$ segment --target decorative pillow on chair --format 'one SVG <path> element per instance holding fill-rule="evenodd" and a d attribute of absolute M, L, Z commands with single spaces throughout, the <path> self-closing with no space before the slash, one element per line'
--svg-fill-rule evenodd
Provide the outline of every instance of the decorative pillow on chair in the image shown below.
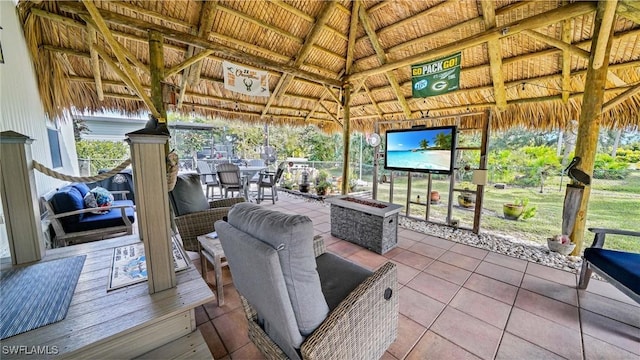
<path fill-rule="evenodd" d="M 84 198 L 85 208 L 95 208 L 111 206 L 114 200 L 113 195 L 107 190 L 101 187 L 96 187 L 86 194 Z M 91 213 L 98 214 L 103 214 L 109 212 L 109 210 L 96 210 Z"/>

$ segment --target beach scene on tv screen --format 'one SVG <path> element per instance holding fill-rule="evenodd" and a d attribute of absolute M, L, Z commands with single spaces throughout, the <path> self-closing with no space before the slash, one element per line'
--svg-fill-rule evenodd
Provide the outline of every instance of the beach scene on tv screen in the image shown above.
<path fill-rule="evenodd" d="M 452 142 L 452 128 L 444 129 L 427 129 L 418 131 L 392 132 L 387 133 L 387 167 L 426 170 L 449 171 L 450 167 Z"/>

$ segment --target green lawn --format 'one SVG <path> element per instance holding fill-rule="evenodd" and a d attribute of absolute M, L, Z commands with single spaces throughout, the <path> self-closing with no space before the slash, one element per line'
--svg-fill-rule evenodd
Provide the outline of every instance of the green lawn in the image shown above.
<path fill-rule="evenodd" d="M 540 194 L 540 188 L 529 188 L 509 187 L 505 189 L 497 189 L 491 186 L 486 187 L 481 224 L 482 231 L 491 231 L 541 243 L 546 243 L 546 238 L 561 233 L 562 211 L 567 177 L 560 188 L 560 177 L 546 180 L 544 192 Z M 593 181 L 586 226 L 640 231 L 640 171 L 636 171 L 624 180 L 602 180 L 596 179 Z M 511 202 L 518 198 L 529 198 L 529 206 L 537 206 L 537 215 L 527 220 L 512 221 L 504 219 L 502 209 L 504 203 Z M 448 180 L 433 180 L 433 190 L 440 191 L 441 203 L 431 207 L 430 220 L 444 223 L 447 215 Z M 606 248 L 640 252 L 640 239 L 607 235 Z M 471 228 L 473 223 L 473 210 L 460 208 L 455 198 L 452 217 L 460 220 L 460 226 Z M 395 177 L 393 202 L 405 206 L 407 191 L 406 192 L 407 177 Z M 427 178 L 414 177 L 412 181 L 412 200 L 419 194 L 423 202 L 427 199 Z M 389 184 L 379 184 L 378 200 L 389 201 Z M 411 205 L 410 215 L 424 219 L 425 215 L 425 206 Z M 585 232 L 586 247 L 590 244 L 593 238 L 590 232 Z"/>

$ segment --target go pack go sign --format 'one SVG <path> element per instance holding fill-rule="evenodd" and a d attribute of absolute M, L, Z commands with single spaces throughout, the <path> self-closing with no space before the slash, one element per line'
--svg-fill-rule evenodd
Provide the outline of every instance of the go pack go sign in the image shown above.
<path fill-rule="evenodd" d="M 441 95 L 459 89 L 459 81 L 461 57 L 461 53 L 459 52 L 450 56 L 429 62 L 417 65 L 412 65 L 412 97 L 417 98 Z"/>

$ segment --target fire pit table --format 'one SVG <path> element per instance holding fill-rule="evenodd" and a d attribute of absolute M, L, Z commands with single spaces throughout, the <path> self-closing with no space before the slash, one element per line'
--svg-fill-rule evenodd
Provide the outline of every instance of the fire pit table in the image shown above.
<path fill-rule="evenodd" d="M 403 206 L 374 200 L 358 198 L 346 195 L 324 199 L 331 204 L 331 234 L 336 237 L 354 243 L 381 254 L 385 253 L 397 245 L 397 232 L 398 214 Z"/>

